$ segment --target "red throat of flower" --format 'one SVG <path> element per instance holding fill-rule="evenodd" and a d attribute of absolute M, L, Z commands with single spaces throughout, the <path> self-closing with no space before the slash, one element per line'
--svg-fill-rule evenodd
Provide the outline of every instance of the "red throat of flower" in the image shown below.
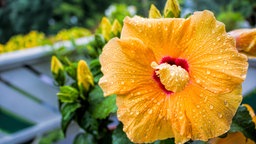
<path fill-rule="evenodd" d="M 168 95 L 169 95 L 175 92 L 182 90 L 187 83 L 189 79 L 188 75 L 189 71 L 189 66 L 186 60 L 184 59 L 177 58 L 173 58 L 168 56 L 164 56 L 166 57 L 163 57 L 158 66 L 157 65 L 154 61 L 151 66 L 155 69 L 153 73 L 153 78 L 158 84 L 161 89 Z M 169 69 L 167 73 L 171 73 L 166 75 L 166 69 L 163 73 L 167 79 L 167 80 L 161 80 L 160 75 L 159 69 L 161 66 L 162 64 L 162 67 L 168 67 L 168 69 Z M 174 67 L 174 69 L 178 69 L 177 70 L 173 70 Z M 172 82 L 172 81 L 176 81 L 177 82 Z M 167 76 L 170 75 L 170 77 Z M 168 80 L 169 78 L 171 80 Z M 172 66 L 173 68 L 171 68 Z M 166 66 L 163 66 L 164 65 Z M 169 87 L 171 88 L 168 88 Z"/>

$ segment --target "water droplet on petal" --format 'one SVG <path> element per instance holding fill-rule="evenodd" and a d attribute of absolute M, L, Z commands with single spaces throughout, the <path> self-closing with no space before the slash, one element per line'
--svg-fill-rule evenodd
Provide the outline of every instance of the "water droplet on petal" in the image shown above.
<path fill-rule="evenodd" d="M 208 99 L 207 95 L 204 99 L 204 102 L 207 102 Z"/>
<path fill-rule="evenodd" d="M 213 105 L 211 105 L 208 107 L 212 110 L 214 108 Z"/>
<path fill-rule="evenodd" d="M 197 108 L 200 108 L 200 105 L 196 105 Z"/>
<path fill-rule="evenodd" d="M 152 109 L 149 109 L 148 112 L 150 114 L 152 114 Z"/>
<path fill-rule="evenodd" d="M 206 72 L 206 74 L 210 75 L 208 74 L 212 73 L 208 70 Z"/>
<path fill-rule="evenodd" d="M 220 113 L 218 114 L 219 118 L 222 118 L 224 116 Z"/>
<path fill-rule="evenodd" d="M 200 83 L 201 82 L 199 78 L 198 80 L 197 78 L 196 83 Z"/>
<path fill-rule="evenodd" d="M 220 37 L 217 37 L 217 41 L 221 40 L 220 39 Z"/>

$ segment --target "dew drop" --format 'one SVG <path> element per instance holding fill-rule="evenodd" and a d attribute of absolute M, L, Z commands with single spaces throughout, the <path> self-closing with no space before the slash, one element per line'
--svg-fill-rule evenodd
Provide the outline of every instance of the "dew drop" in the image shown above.
<path fill-rule="evenodd" d="M 204 99 L 204 102 L 207 102 L 208 99 L 207 95 Z"/>
<path fill-rule="evenodd" d="M 191 111 L 195 113 L 197 111 L 194 109 Z"/>
<path fill-rule="evenodd" d="M 179 119 L 182 120 L 183 118 L 183 116 L 180 116 Z"/>
<path fill-rule="evenodd" d="M 152 109 L 149 109 L 148 112 L 150 114 L 152 114 Z"/>
<path fill-rule="evenodd" d="M 123 82 L 122 80 L 121 85 L 124 85 L 124 81 Z"/>
<path fill-rule="evenodd" d="M 227 108 L 229 106 L 229 102 L 228 104 L 227 100 L 224 100 L 224 104 Z"/>
<path fill-rule="evenodd" d="M 220 41 L 220 37 L 217 37 L 217 41 Z"/>
<path fill-rule="evenodd" d="M 199 78 L 198 80 L 197 78 L 196 83 L 200 83 L 201 82 Z"/>
<path fill-rule="evenodd" d="M 168 29 L 167 25 L 166 27 L 165 25 L 164 30 L 167 31 Z"/>
<path fill-rule="evenodd" d="M 220 118 L 224 117 L 223 116 L 220 112 L 218 116 L 220 117 L 218 118 Z"/>
<path fill-rule="evenodd" d="M 200 105 L 195 106 L 198 108 L 200 108 Z"/>
<path fill-rule="evenodd" d="M 214 108 L 213 105 L 210 105 L 209 109 L 210 108 L 212 110 Z"/>
<path fill-rule="evenodd" d="M 206 72 L 206 74 L 210 75 L 208 74 L 212 73 L 208 70 Z"/>
<path fill-rule="evenodd" d="M 139 112 L 137 110 L 136 115 L 139 115 Z"/>

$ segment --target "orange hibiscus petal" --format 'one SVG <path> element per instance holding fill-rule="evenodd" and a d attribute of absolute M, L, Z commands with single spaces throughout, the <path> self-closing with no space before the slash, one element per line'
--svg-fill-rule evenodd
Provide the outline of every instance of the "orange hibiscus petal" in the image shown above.
<path fill-rule="evenodd" d="M 211 91 L 215 93 L 226 92 L 230 92 L 245 79 L 248 65 L 246 56 L 238 53 L 235 47 L 234 39 L 227 35 L 224 25 L 216 20 L 212 12 L 206 11 L 202 12 L 195 12 L 194 15 L 189 18 L 191 24 L 190 31 L 193 31 L 189 45 L 186 50 L 182 53 L 180 57 L 187 58 L 190 68 L 190 75 L 194 82 L 197 83 L 206 89 Z"/>
<path fill-rule="evenodd" d="M 137 17 L 132 18 L 126 17 L 124 20 L 124 24 L 121 35 L 121 39 L 124 38 L 130 37 L 137 38 L 143 41 L 143 43 L 151 48 L 154 53 L 158 63 L 161 59 L 161 58 L 168 55 L 174 57 L 178 57 L 184 48 L 182 45 L 186 41 L 182 41 L 182 39 L 190 39 L 189 35 L 184 33 L 186 31 L 188 23 L 185 23 L 185 19 L 181 19 L 176 18 L 176 19 L 169 18 L 155 19 L 148 19 L 142 18 L 137 16 Z"/>
<path fill-rule="evenodd" d="M 181 123 L 183 122 L 178 119 L 173 121 L 172 123 L 177 132 L 175 136 L 175 140 L 184 142 L 190 138 L 194 140 L 198 139 L 207 141 L 210 138 L 216 137 L 223 134 L 229 130 L 232 119 L 235 114 L 238 107 L 242 99 L 241 92 L 241 86 L 238 87 L 230 93 L 224 94 L 219 95 L 211 92 L 200 87 L 196 85 L 191 84 L 183 91 L 174 95 L 173 97 L 179 97 L 181 100 L 175 103 L 180 103 L 180 105 L 177 109 L 182 117 L 186 118 L 189 124 L 186 128 L 186 130 L 182 130 L 182 126 Z"/>
<path fill-rule="evenodd" d="M 117 116 L 120 121 L 124 124 L 124 130 L 130 140 L 136 143 L 154 142 L 154 141 L 168 138 L 173 137 L 172 127 L 170 121 L 171 117 L 170 112 L 171 114 L 170 103 L 170 97 L 166 97 L 166 95 L 163 91 L 159 90 L 158 85 L 156 85 L 154 81 L 150 80 L 152 81 L 148 81 L 148 85 L 140 86 L 128 95 L 118 96 L 116 101 L 118 108 Z"/>
<path fill-rule="evenodd" d="M 103 52 L 104 51 L 100 57 L 100 61 L 101 65 L 103 65 L 102 69 L 101 69 L 104 75 L 99 82 L 100 87 L 103 89 L 105 96 L 113 94 L 122 94 L 126 93 L 135 88 L 139 85 L 147 85 L 148 80 L 152 80 L 152 74 L 153 70 L 150 65 L 151 62 L 155 60 L 152 51 L 145 46 L 140 40 L 136 39 L 123 39 L 121 40 L 116 38 L 111 40 L 110 40 L 108 44 L 103 48 Z"/>
<path fill-rule="evenodd" d="M 240 29 L 234 30 L 228 33 L 230 34 L 230 35 L 236 39 L 236 46 L 238 50 L 246 53 L 247 54 L 254 56 L 256 55 L 256 28 L 252 28 L 254 29 Z"/>

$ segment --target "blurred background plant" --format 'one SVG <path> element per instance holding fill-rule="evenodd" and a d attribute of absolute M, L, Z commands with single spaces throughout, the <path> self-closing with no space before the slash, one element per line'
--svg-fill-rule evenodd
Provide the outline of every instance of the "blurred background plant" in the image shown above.
<path fill-rule="evenodd" d="M 105 14 L 109 17 L 111 22 L 115 18 L 121 21 L 125 15 L 129 15 L 128 11 L 143 16 L 147 16 L 150 4 L 155 4 L 159 9 L 163 9 L 166 0 L 160 0 L 156 1 L 150 0 L 140 0 L 142 1 L 134 0 L 111 0 L 107 1 L 101 0 L 53 0 L 55 1 L 47 0 L 37 0 L 33 1 L 27 0 L 0 0 L 0 43 L 5 43 L 9 40 L 11 36 L 19 34 L 26 34 L 33 30 L 45 33 L 45 35 L 54 35 L 62 29 L 69 29 L 73 27 L 85 27 L 93 31 L 97 28 L 97 26 L 105 12 Z M 214 12 L 217 17 L 227 25 L 227 30 L 230 30 L 234 28 L 244 26 L 244 27 L 255 26 L 256 22 L 256 0 L 246 0 L 242 1 L 236 0 L 228 0 L 224 1 L 220 0 L 214 0 L 210 1 L 202 0 L 195 0 L 191 1 L 187 0 L 179 0 L 183 9 L 184 15 L 195 10 L 201 10 L 208 9 Z M 117 13 L 122 12 L 122 16 Z"/>

